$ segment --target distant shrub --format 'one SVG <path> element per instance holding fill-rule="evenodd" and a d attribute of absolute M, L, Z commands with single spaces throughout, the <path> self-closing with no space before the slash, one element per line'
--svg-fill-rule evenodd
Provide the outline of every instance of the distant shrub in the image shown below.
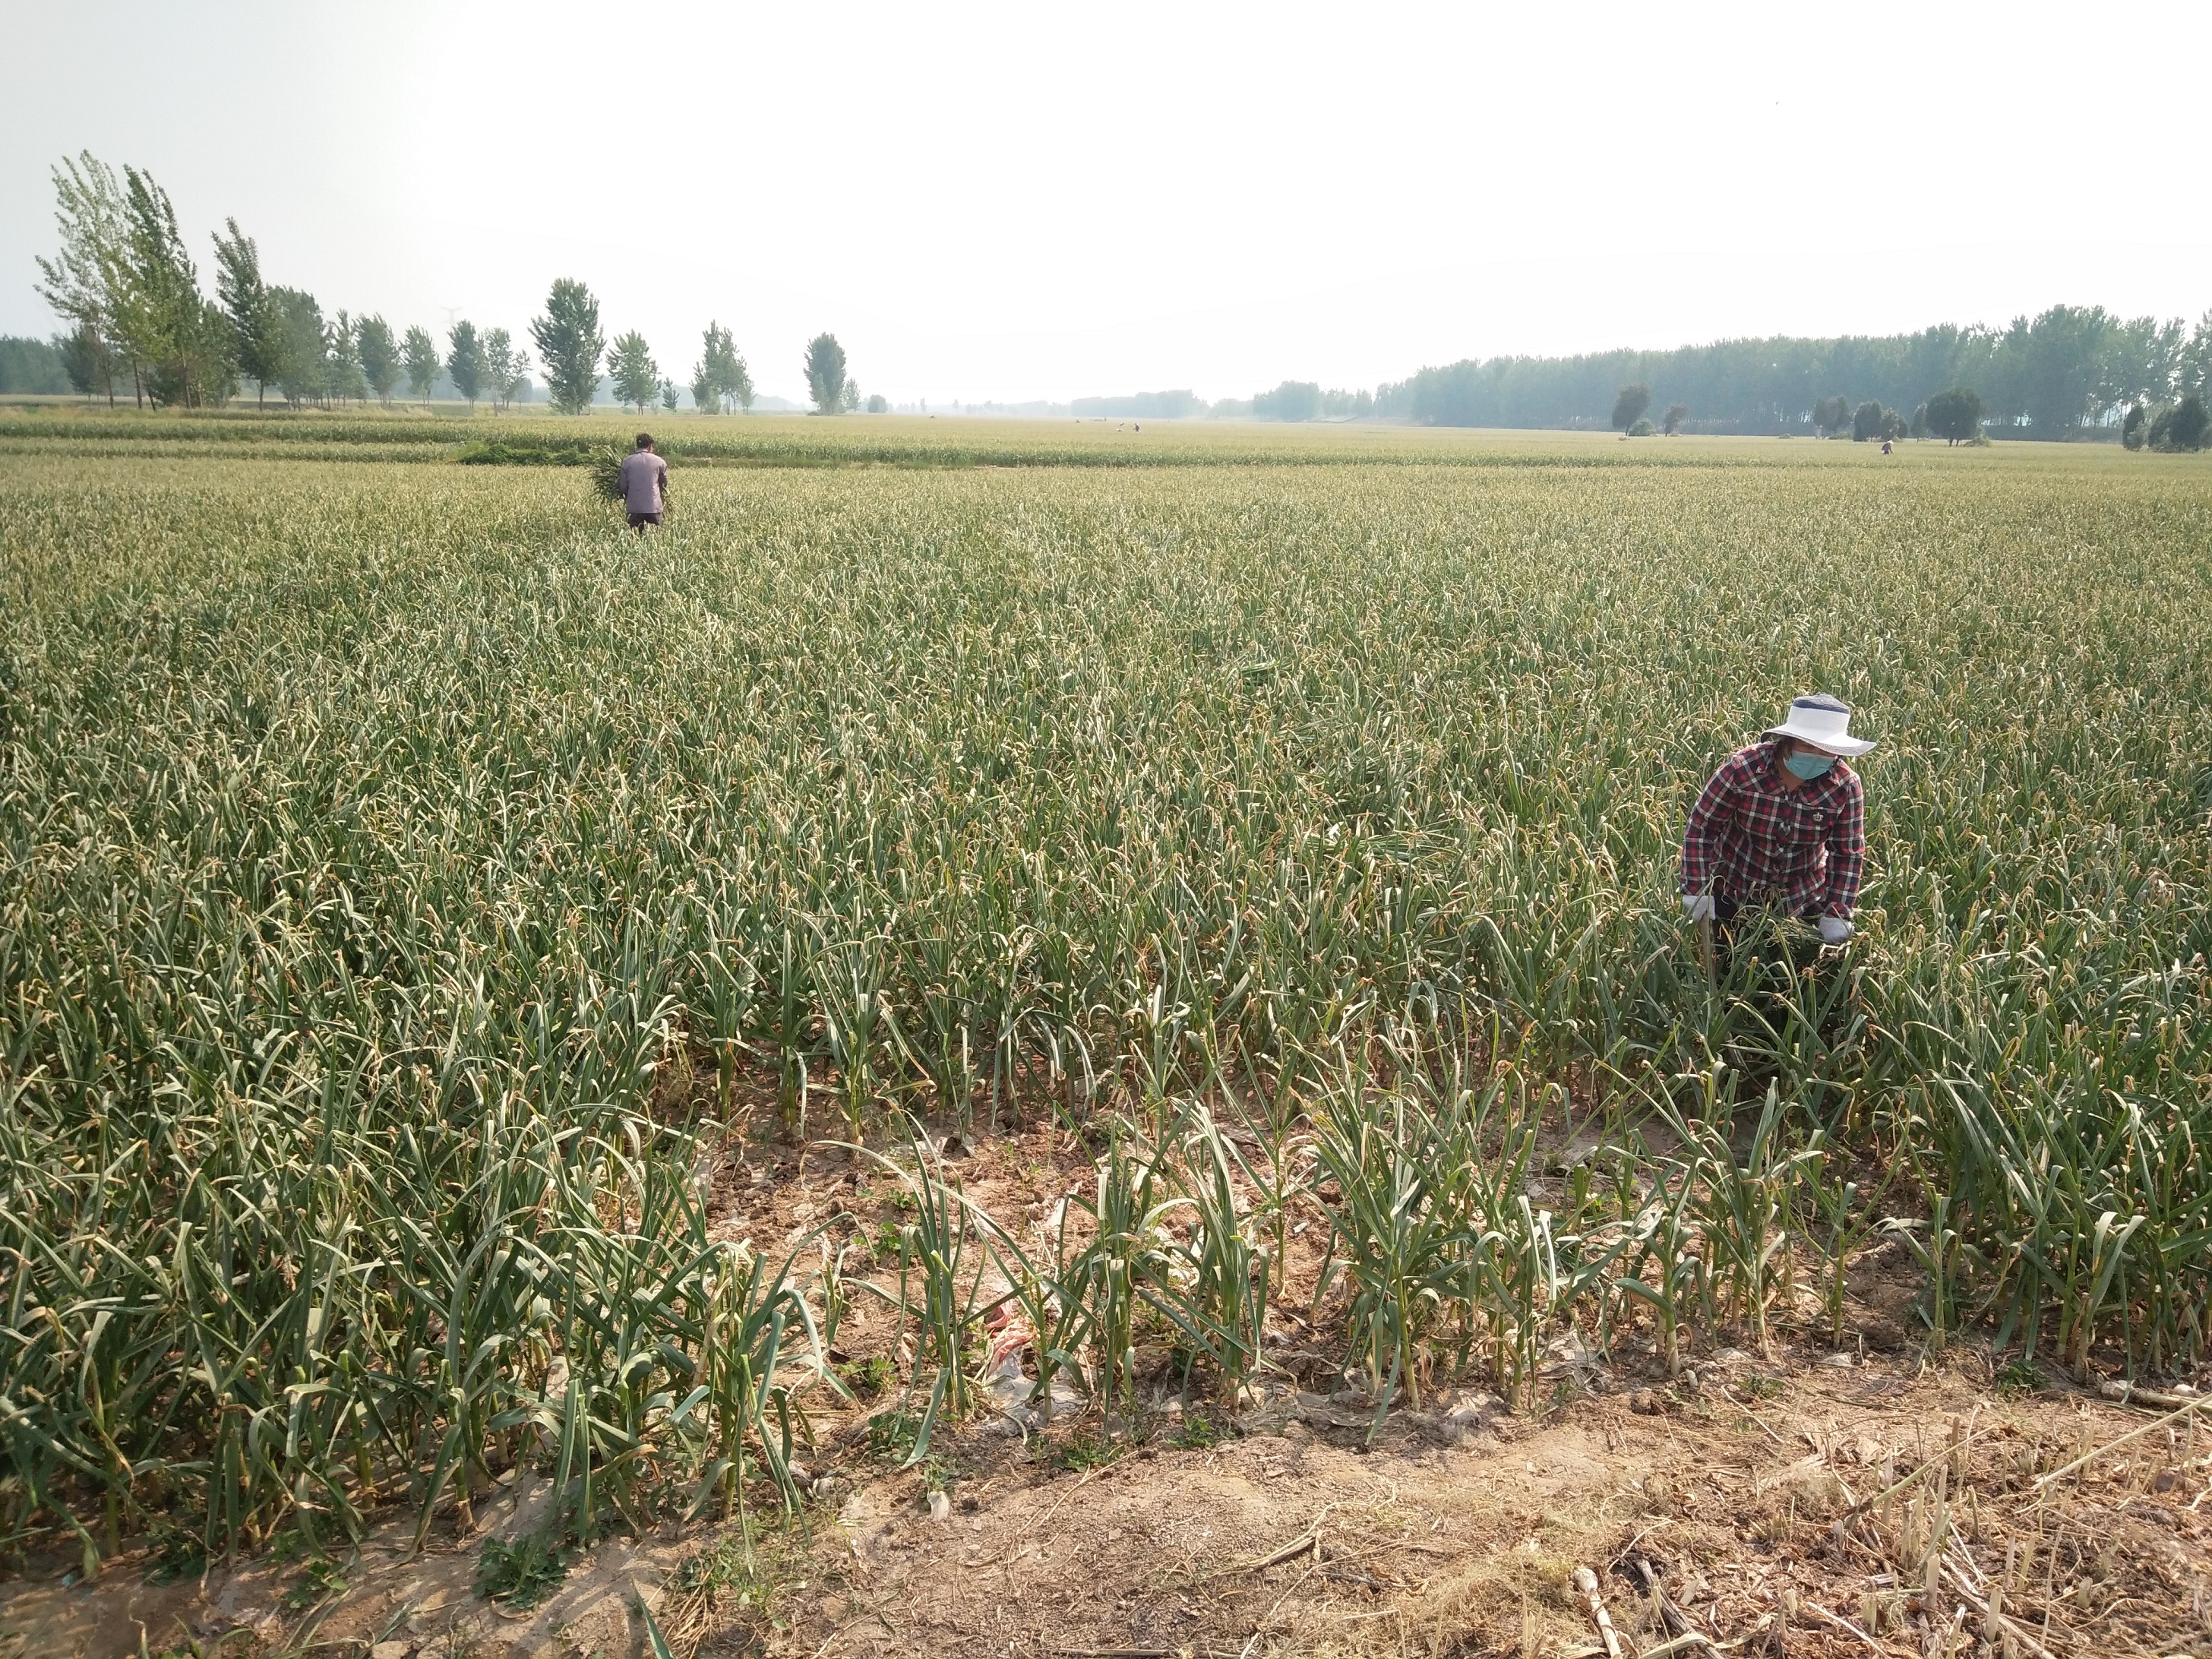
<path fill-rule="evenodd" d="M 1905 436 L 1910 426 L 1906 417 L 1874 400 L 1869 400 L 1858 406 L 1852 417 L 1852 437 L 1856 441 L 1891 441 Z"/>
<path fill-rule="evenodd" d="M 2200 396 L 2191 393 L 2169 410 L 2160 411 L 2150 426 L 2150 444 L 2153 448 L 2166 453 L 2193 452 L 2203 449 L 2212 434 L 2212 418 Z"/>
<path fill-rule="evenodd" d="M 471 465 L 584 466 L 593 465 L 601 455 L 612 455 L 612 450 L 585 444 L 543 444 L 494 440 L 469 445 L 453 457 L 457 464 Z"/>
<path fill-rule="evenodd" d="M 1969 388 L 1954 388 L 1936 394 L 1927 404 L 1927 426 L 1931 434 L 1953 444 L 1972 441 L 1979 435 L 1984 405 L 1978 393 Z"/>

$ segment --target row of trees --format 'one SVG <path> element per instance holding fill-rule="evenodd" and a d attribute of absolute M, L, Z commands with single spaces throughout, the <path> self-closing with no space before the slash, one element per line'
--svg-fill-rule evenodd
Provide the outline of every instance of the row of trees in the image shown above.
<path fill-rule="evenodd" d="M 525 392 L 530 383 L 532 360 L 503 327 L 480 332 L 473 322 L 462 319 L 448 330 L 443 351 L 428 331 L 418 325 L 398 335 L 380 314 L 356 318 L 342 309 L 327 320 L 312 293 L 264 282 L 257 245 L 229 218 L 225 234 L 216 236 L 218 307 L 230 331 L 233 366 L 239 379 L 254 383 L 258 403 L 265 403 L 267 388 L 274 384 L 289 404 L 325 405 L 351 398 L 389 403 L 403 376 L 412 396 L 427 399 L 442 371 L 457 393 L 472 404 L 485 398 L 503 410 Z"/>
<path fill-rule="evenodd" d="M 582 387 L 587 374 L 595 374 L 596 304 L 581 285 L 564 280 L 555 283 L 545 318 L 534 325 L 557 410 L 582 408 L 568 388 Z M 750 409 L 756 395 L 750 373 L 729 331 L 711 322 L 703 335 L 702 356 L 692 371 L 689 386 L 695 409 L 704 414 Z M 847 355 L 835 336 L 825 332 L 810 341 L 802 365 L 816 413 L 884 412 L 889 404 L 880 394 L 863 401 L 859 386 L 848 372 Z M 634 330 L 614 341 L 607 358 L 609 379 L 617 401 L 644 410 L 655 397 L 672 412 L 679 407 L 678 389 L 663 377 L 646 340 Z"/>
<path fill-rule="evenodd" d="M 1887 441 L 1909 436 L 1923 437 L 1929 435 L 1927 404 L 1919 404 L 1909 418 L 1876 399 L 1867 399 L 1854 407 L 1849 398 L 1837 393 L 1816 401 L 1809 415 L 1816 437 L 1840 437 L 1847 430 L 1854 441 Z M 1938 393 L 1938 397 L 1962 395 L 1973 398 L 1975 428 L 1978 431 L 1981 405 L 1978 395 L 1967 391 L 1962 394 Z M 1970 437 L 1975 434 L 1971 431 L 1960 436 Z"/>
<path fill-rule="evenodd" d="M 1873 398 L 1856 406 L 1840 394 L 1816 400 L 1809 415 L 1817 436 L 1842 436 L 1846 428 L 1854 441 L 1887 441 L 1905 438 L 1942 438 L 1950 444 L 1982 441 L 1986 413 L 1984 399 L 1974 388 L 1954 387 L 1937 392 L 1907 416 Z M 2212 441 L 2212 418 L 2202 398 L 2193 392 L 2168 405 L 2153 406 L 2140 401 L 2129 409 L 2123 422 L 2122 441 L 2130 451 L 2145 447 L 2170 452 L 2201 449 Z M 1646 415 L 1653 398 L 1647 385 L 1633 383 L 1619 387 L 1611 415 L 1613 427 L 1633 437 L 1656 430 Z M 1670 435 L 1680 431 L 1689 415 L 1687 406 L 1677 401 L 1665 409 L 1658 429 Z"/>
<path fill-rule="evenodd" d="M 579 410 L 589 398 L 579 403 L 575 392 L 597 374 L 597 305 L 581 284 L 564 280 L 555 283 L 544 317 L 533 325 L 534 337 L 546 362 L 552 402 L 557 410 Z M 756 395 L 750 371 L 729 331 L 711 322 L 703 335 L 702 356 L 692 371 L 689 387 L 696 410 L 708 413 L 750 409 Z M 679 406 L 678 388 L 662 374 L 643 335 L 633 331 L 616 339 L 608 349 L 607 372 L 617 400 L 642 411 L 656 398 L 671 412 Z M 809 342 L 802 363 L 817 413 L 835 414 L 866 409 L 882 413 L 889 405 L 879 394 L 863 402 L 859 386 L 848 373 L 845 351 L 834 335 L 824 332 Z"/>
<path fill-rule="evenodd" d="M 398 334 L 381 315 L 325 314 L 313 294 L 265 280 L 257 245 L 232 218 L 214 239 L 216 295 L 207 298 L 167 194 L 148 173 L 126 166 L 120 173 L 87 151 L 54 168 L 60 246 L 53 258 L 40 258 L 37 290 L 70 326 L 54 342 L 70 382 L 81 392 L 114 398 L 126 380 L 136 402 L 194 408 L 225 402 L 248 381 L 263 404 L 271 386 L 295 405 L 374 398 L 387 403 L 404 377 L 416 397 L 428 397 L 441 372 L 471 404 L 484 397 L 503 408 L 527 386 L 532 361 L 503 328 L 481 333 L 467 320 L 449 330 L 444 349 L 419 325 Z"/>
<path fill-rule="evenodd" d="M 2000 331 L 1944 325 L 1909 336 L 1727 342 L 1662 353 L 1618 352 L 1567 358 L 1499 358 L 1431 368 L 1370 395 L 1290 380 L 1244 403 L 1228 399 L 1205 412 L 1289 421 L 1376 415 L 1439 424 L 1546 427 L 1594 425 L 1610 396 L 1616 428 L 1631 431 L 1663 395 L 1662 429 L 1679 430 L 1696 407 L 1703 430 L 1841 432 L 1847 416 L 1856 437 L 1926 429 L 1924 412 L 1944 389 L 1979 388 L 1986 424 L 2041 439 L 2117 427 L 2142 442 L 2187 447 L 2189 400 L 2212 395 L 2212 310 L 2191 328 L 2180 319 L 2121 319 L 2098 307 L 2058 306 Z M 428 397 L 441 372 L 471 404 L 485 396 L 501 407 L 526 392 L 533 362 L 506 331 L 455 323 L 441 348 L 424 328 L 397 334 L 380 315 L 325 314 L 312 294 L 264 281 L 256 246 L 231 219 L 215 240 L 216 296 L 205 296 L 167 196 L 147 173 L 126 166 L 119 174 L 87 152 L 54 169 L 61 246 L 53 258 L 39 258 L 39 291 L 71 325 L 56 343 L 71 384 L 111 398 L 126 380 L 138 401 L 192 407 L 224 401 L 249 380 L 261 401 L 273 385 L 293 404 L 391 397 L 403 375 L 414 396 Z M 678 407 L 680 394 L 635 330 L 607 341 L 597 301 L 580 281 L 557 280 L 529 333 L 555 409 L 581 411 L 597 395 L 603 362 L 617 399 L 636 407 Z M 710 323 L 689 385 L 695 406 L 706 412 L 751 407 L 752 379 L 727 330 Z M 837 340 L 824 333 L 807 344 L 804 369 L 817 411 L 834 414 L 865 406 Z M 1165 404 L 1204 409 L 1188 392 L 1085 404 Z M 1624 419 L 1622 398 L 1632 387 L 1642 400 Z"/>
<path fill-rule="evenodd" d="M 2212 446 L 2212 416 L 2203 397 L 2194 392 L 2171 404 L 2155 406 L 2141 402 L 2131 407 L 2124 420 L 2122 434 L 2124 446 L 2130 450 L 2149 448 L 2170 453 L 2201 450 Z"/>
<path fill-rule="evenodd" d="M 1869 399 L 1854 409 L 1847 398 L 1834 394 L 1815 401 L 1809 416 L 1817 436 L 1840 436 L 1848 422 L 1850 436 L 1860 442 L 1936 435 L 1956 443 L 1978 436 L 1984 416 L 1983 399 L 1972 390 L 1960 388 L 1943 391 L 1917 408 L 1910 419 L 1877 400 Z M 1654 398 L 1648 384 L 1632 382 L 1617 388 L 1610 417 L 1613 428 L 1633 437 L 1660 432 L 1671 436 L 1682 431 L 1691 410 L 1680 400 L 1667 405 L 1656 427 L 1647 416 Z"/>
<path fill-rule="evenodd" d="M 1700 411 L 1700 429 L 1750 432 L 1838 430 L 1869 400 L 1887 410 L 1915 410 L 1946 389 L 1974 386 L 1982 395 L 1987 424 L 2025 436 L 2062 439 L 2112 428 L 2130 407 L 2178 407 L 2184 398 L 2212 394 L 2212 310 L 2192 327 L 2181 319 L 2121 319 L 2097 307 L 2058 306 L 1999 330 L 1947 325 L 1903 336 L 1740 340 L 1662 352 L 1621 351 L 1565 358 L 1510 357 L 1449 363 L 1376 390 L 1376 413 L 1436 424 L 1547 427 L 1596 425 L 1624 386 L 1641 385 L 1656 398 Z M 1840 386 L 1850 390 L 1844 416 L 1832 423 L 1815 421 L 1814 409 Z"/>
<path fill-rule="evenodd" d="M 227 398 L 237 384 L 230 327 L 219 308 L 202 295 L 169 199 L 148 174 L 127 167 L 121 176 L 88 153 L 54 169 L 63 244 L 53 260 L 40 257 L 38 291 L 72 326 L 62 349 L 71 380 L 106 386 L 112 399 L 115 379 L 126 371 L 137 398 L 195 406 Z"/>
<path fill-rule="evenodd" d="M 1336 388 L 1324 389 L 1318 383 L 1285 380 L 1271 391 L 1255 393 L 1247 410 L 1231 410 L 1218 405 L 1215 412 L 1248 412 L 1255 419 L 1290 422 L 1355 418 L 1373 411 L 1373 394 L 1367 391 L 1349 392 Z"/>
<path fill-rule="evenodd" d="M 230 218 L 215 239 L 216 297 L 206 297 L 168 196 L 147 172 L 126 166 L 119 173 L 88 151 L 53 169 L 61 247 L 52 258 L 40 258 L 37 290 L 70 325 L 54 343 L 69 380 L 82 392 L 114 398 L 124 383 L 138 403 L 196 408 L 225 402 L 249 382 L 261 404 L 272 386 L 295 406 L 373 398 L 387 404 L 404 379 L 413 397 L 428 398 L 442 373 L 471 406 L 486 398 L 502 410 L 529 391 L 532 356 L 503 327 L 482 331 L 465 319 L 448 328 L 443 347 L 420 325 L 397 333 L 381 315 L 325 314 L 312 293 L 266 281 L 257 244 Z M 581 282 L 558 279 L 529 331 L 554 409 L 572 413 L 589 408 L 600 386 L 602 360 L 616 399 L 642 410 L 657 401 L 672 410 L 680 396 L 635 330 L 607 341 L 596 299 Z M 750 374 L 728 330 L 710 322 L 689 389 L 700 410 L 750 410 L 756 396 Z M 823 334 L 807 348 L 809 383 L 825 413 L 860 406 L 835 337 Z M 817 358 L 825 363 L 835 358 L 835 378 L 817 386 Z"/>
<path fill-rule="evenodd" d="M 532 321 L 532 337 L 544 364 L 550 402 L 556 412 L 580 413 L 589 407 L 598 386 L 603 354 L 607 380 L 616 401 L 643 412 L 656 402 L 671 412 L 680 406 L 680 389 L 662 370 L 643 334 L 633 329 L 608 342 L 600 328 L 599 303 L 585 283 L 564 277 L 552 283 L 544 314 Z M 748 365 L 736 348 L 732 332 L 714 320 L 703 331 L 702 356 L 691 372 L 689 386 L 695 408 L 702 412 L 750 411 L 757 393 Z"/>

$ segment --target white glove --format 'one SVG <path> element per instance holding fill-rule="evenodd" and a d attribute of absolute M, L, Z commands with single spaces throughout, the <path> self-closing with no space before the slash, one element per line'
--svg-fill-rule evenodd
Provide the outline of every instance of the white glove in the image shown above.
<path fill-rule="evenodd" d="M 1711 896 L 1683 894 L 1681 897 L 1687 920 L 1694 923 L 1714 919 L 1716 915 L 1715 902 Z"/>
<path fill-rule="evenodd" d="M 1818 920 L 1818 927 L 1823 944 L 1828 945 L 1839 945 L 1850 939 L 1854 932 L 1854 926 L 1850 921 L 1832 915 L 1822 915 Z"/>

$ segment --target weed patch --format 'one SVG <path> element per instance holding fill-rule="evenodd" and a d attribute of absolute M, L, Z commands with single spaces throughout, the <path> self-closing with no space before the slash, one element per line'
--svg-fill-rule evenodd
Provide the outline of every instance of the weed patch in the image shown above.
<path fill-rule="evenodd" d="M 534 1533 L 511 1542 L 496 1538 L 487 1540 L 481 1552 L 475 1583 L 477 1595 L 520 1612 L 536 1607 L 553 1594 L 568 1576 L 568 1560 L 565 1551 L 542 1534 Z"/>

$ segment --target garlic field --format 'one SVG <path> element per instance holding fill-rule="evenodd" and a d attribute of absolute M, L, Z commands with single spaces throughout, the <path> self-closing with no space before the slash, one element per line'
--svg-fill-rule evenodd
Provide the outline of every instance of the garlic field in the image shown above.
<path fill-rule="evenodd" d="M 665 530 L 629 535 L 569 467 L 451 466 L 411 424 L 351 462 L 343 424 L 308 447 L 157 429 L 113 455 L 58 417 L 0 437 L 0 1549 L 81 1547 L 88 1563 L 153 1531 L 183 1560 L 299 1529 L 340 1537 L 377 1504 L 459 1505 L 526 1445 L 558 1466 L 580 1532 L 661 1504 L 772 1500 L 840 1289 L 828 1250 L 716 1237 L 693 1175 L 698 1148 L 726 1133 L 865 1141 L 901 1158 L 912 1118 L 969 1133 L 1054 1115 L 1097 1146 L 1101 1188 L 1056 1248 L 965 1220 L 936 1164 L 907 1162 L 918 1232 L 972 1226 L 1109 1423 L 1133 1331 L 1149 1321 L 1182 1341 L 1200 1388 L 1233 1390 L 1255 1371 L 1285 1219 L 1326 1216 L 1348 1303 L 1338 1346 L 1386 1401 L 1469 1368 L 1521 1389 L 1541 1337 L 1756 1340 L 1886 1229 L 1922 1264 L 1925 1340 L 1967 1331 L 2081 1373 L 2166 1376 L 2204 1358 L 2212 1196 L 2212 464 L 2084 446 L 1959 450 L 1759 442 L 1237 434 L 1096 463 L 1011 437 L 684 457 Z M 1681 819 L 1710 770 L 1806 690 L 1840 694 L 1868 734 L 1869 868 L 1856 939 L 1808 978 L 1747 962 L 1711 993 L 1674 893 Z M 920 1274 L 913 1395 L 953 1416 L 984 1347 L 975 1304 Z M 1591 1125 L 1598 1151 L 1538 1191 L 1539 1145 Z"/>

